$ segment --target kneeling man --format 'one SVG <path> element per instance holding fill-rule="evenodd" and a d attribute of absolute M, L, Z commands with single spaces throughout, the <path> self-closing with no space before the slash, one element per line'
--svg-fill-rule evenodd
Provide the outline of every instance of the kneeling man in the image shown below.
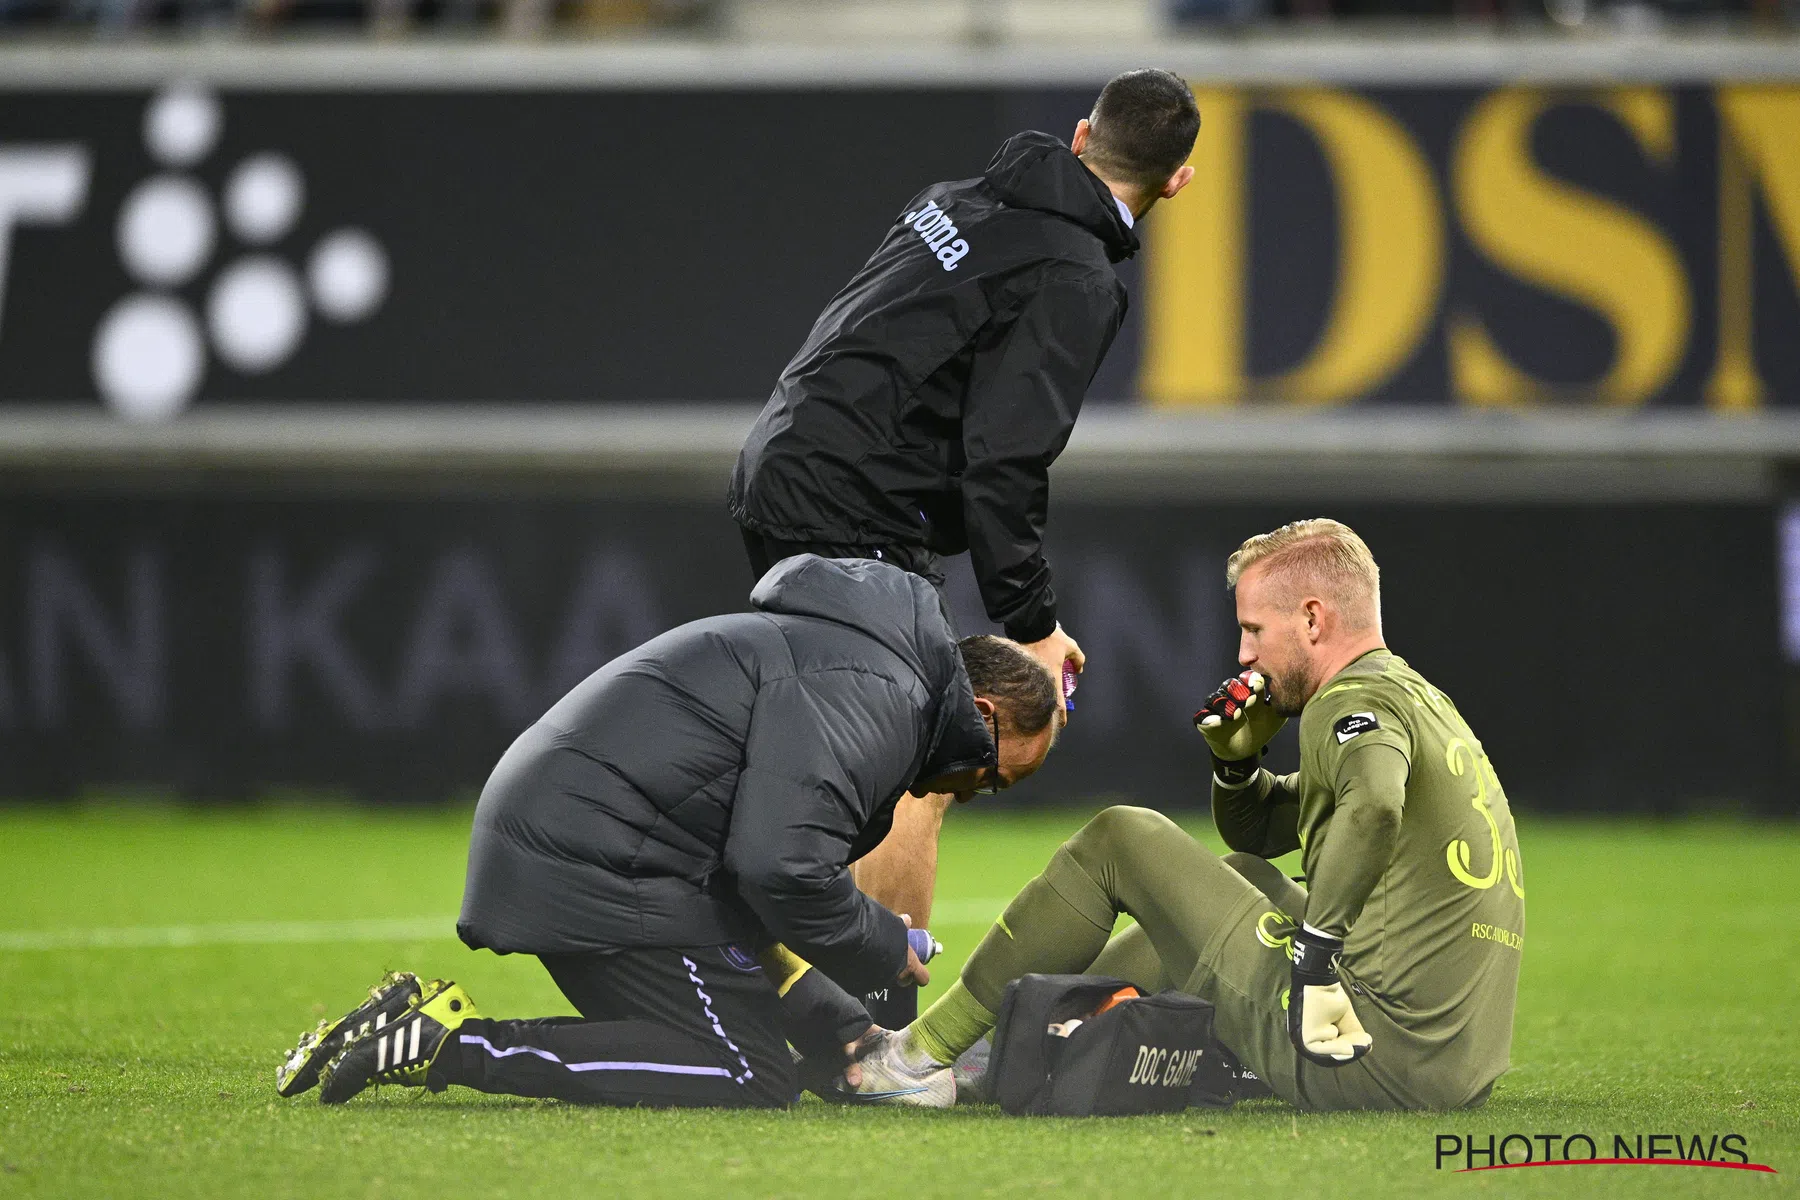
<path fill-rule="evenodd" d="M 1046 669 L 1015 643 L 989 636 L 955 641 L 930 583 L 881 562 L 802 556 L 781 561 L 755 587 L 751 612 L 708 618 L 675 629 L 614 660 L 576 687 L 510 747 L 489 779 L 476 809 L 459 935 L 472 948 L 537 955 L 581 1018 L 485 1020 L 456 985 L 399 973 L 380 982 L 365 1005 L 307 1035 L 277 1074 L 278 1092 L 292 1096 L 320 1082 L 324 1102 L 341 1102 L 377 1083 L 447 1087 L 590 1103 L 741 1107 L 787 1105 L 798 1092 L 786 1032 L 811 1055 L 822 1029 L 839 1062 L 870 1023 L 864 1010 L 820 974 L 863 988 L 928 980 L 903 918 L 856 890 L 847 866 L 881 841 L 903 792 L 966 794 L 1009 786 L 1038 769 L 1060 727 L 1059 690 Z M 824 991 L 793 1013 L 807 989 Z"/>
<path fill-rule="evenodd" d="M 1236 597 L 1243 675 L 1228 681 L 1195 718 L 1214 753 L 1213 811 L 1223 839 L 1237 852 L 1221 860 L 1155 811 L 1122 807 L 1105 810 L 1062 847 L 986 936 L 949 992 L 904 1032 L 879 1039 L 861 1067 L 861 1091 L 890 1095 L 911 1089 L 901 1102 L 948 1104 L 955 1095 L 947 1066 L 991 1029 L 1006 983 L 1028 972 L 1113 974 L 1148 988 L 1177 987 L 1215 1004 L 1217 1036 L 1282 1098 L 1305 1109 L 1449 1109 L 1481 1105 L 1508 1064 L 1524 926 L 1524 889 L 1514 824 L 1494 767 L 1452 702 L 1383 644 L 1378 569 L 1364 542 L 1338 521 L 1300 521 L 1246 541 L 1226 566 Z M 1278 777 L 1259 764 L 1268 740 L 1296 714 L 1300 717 L 1301 770 Z M 1267 860 L 1301 850 L 1306 888 L 1288 880 Z M 1119 912 L 1136 917 L 1136 927 L 1107 944 Z"/>

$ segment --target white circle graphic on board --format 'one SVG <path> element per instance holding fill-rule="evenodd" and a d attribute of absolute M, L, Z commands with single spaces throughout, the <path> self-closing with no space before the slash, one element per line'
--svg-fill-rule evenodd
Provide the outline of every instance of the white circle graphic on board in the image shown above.
<path fill-rule="evenodd" d="M 171 297 L 137 293 L 121 300 L 106 314 L 96 332 L 92 353 L 92 366 L 95 382 L 109 406 L 121 417 L 135 422 L 151 423 L 167 419 L 182 410 L 197 391 L 205 363 L 204 348 L 198 324 L 186 306 Z"/>
<path fill-rule="evenodd" d="M 305 331 L 306 309 L 301 286 L 294 270 L 282 260 L 265 254 L 239 260 L 222 271 L 214 283 L 207 305 L 207 320 L 214 347 L 227 364 L 245 373 L 262 373 L 277 367 L 293 353 Z"/>
<path fill-rule="evenodd" d="M 225 212 L 230 229 L 240 240 L 259 245 L 275 241 L 290 231 L 300 214 L 304 200 L 304 180 L 298 167 L 285 155 L 267 151 L 246 160 L 233 170 L 225 190 Z"/>
<path fill-rule="evenodd" d="M 142 283 L 164 286 L 178 285 L 190 279 L 204 265 L 212 250 L 215 236 L 215 217 L 207 193 L 192 179 L 174 175 L 160 175 L 147 180 L 132 191 L 121 208 L 117 229 L 118 247 L 126 269 Z"/>
<path fill-rule="evenodd" d="M 339 322 L 362 320 L 373 313 L 385 299 L 389 278 L 388 259 L 379 243 L 366 231 L 352 228 L 338 230 L 326 236 L 313 251 L 308 268 L 308 280 L 314 304 L 326 318 Z"/>
<path fill-rule="evenodd" d="M 167 167 L 190 166 L 204 158 L 216 143 L 222 124 L 222 112 L 219 102 L 211 92 L 195 84 L 179 83 L 165 88 L 154 97 L 146 111 L 143 133 L 146 146 L 154 160 Z"/>

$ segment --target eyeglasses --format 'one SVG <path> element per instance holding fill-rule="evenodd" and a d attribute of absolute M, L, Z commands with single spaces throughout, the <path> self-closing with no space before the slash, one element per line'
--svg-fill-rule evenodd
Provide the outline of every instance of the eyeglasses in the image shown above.
<path fill-rule="evenodd" d="M 1000 754 L 1000 736 L 997 715 L 989 714 L 986 719 L 993 737 L 995 750 L 995 765 L 987 769 L 982 782 L 973 789 L 975 795 L 996 795 L 1008 786 L 1001 776 L 998 765 Z"/>

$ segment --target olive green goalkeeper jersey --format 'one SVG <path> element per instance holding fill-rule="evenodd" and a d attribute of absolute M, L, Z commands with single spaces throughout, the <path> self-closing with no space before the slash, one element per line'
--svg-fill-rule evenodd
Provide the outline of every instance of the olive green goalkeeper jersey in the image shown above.
<path fill-rule="evenodd" d="M 1238 803 L 1257 805 L 1270 820 L 1260 831 L 1266 856 L 1301 848 L 1308 893 L 1305 922 L 1347 940 L 1340 967 L 1379 1051 L 1367 1061 L 1395 1090 L 1445 1096 L 1461 1082 L 1485 1087 L 1508 1067 L 1518 975 L 1525 933 L 1524 879 L 1512 815 L 1494 767 L 1452 701 L 1397 656 L 1382 648 L 1361 657 L 1319 688 L 1300 716 L 1301 770 L 1278 780 L 1266 774 Z M 1400 799 L 1397 827 L 1378 812 Z M 1370 1002 L 1384 1019 L 1371 1024 Z"/>

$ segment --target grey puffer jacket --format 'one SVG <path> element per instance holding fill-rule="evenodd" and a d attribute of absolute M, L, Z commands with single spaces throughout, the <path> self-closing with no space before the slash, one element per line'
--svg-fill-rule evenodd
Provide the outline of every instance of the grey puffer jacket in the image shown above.
<path fill-rule="evenodd" d="M 886 836 L 896 801 L 914 783 L 993 762 L 995 751 L 937 596 L 927 582 L 881 562 L 808 556 L 784 560 L 757 584 L 748 613 L 709 617 L 671 630 L 606 665 L 570 692 L 508 749 L 485 786 L 476 811 L 459 934 L 470 947 L 543 954 L 654 946 L 781 941 L 848 987 L 891 982 L 907 959 L 903 921 L 855 889 L 846 868 Z"/>

